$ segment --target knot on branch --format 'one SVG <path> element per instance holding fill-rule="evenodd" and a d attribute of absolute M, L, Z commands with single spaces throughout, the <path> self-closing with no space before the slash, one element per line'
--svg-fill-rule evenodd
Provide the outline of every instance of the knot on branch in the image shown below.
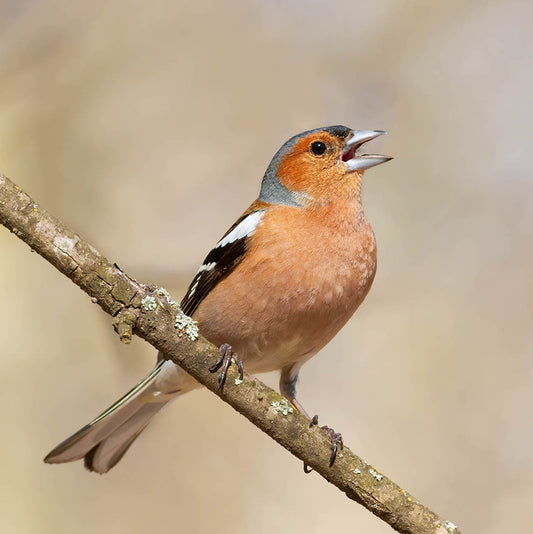
<path fill-rule="evenodd" d="M 133 330 L 138 317 L 138 309 L 127 307 L 123 307 L 113 319 L 112 323 L 115 330 L 123 343 L 128 344 L 132 342 Z"/>

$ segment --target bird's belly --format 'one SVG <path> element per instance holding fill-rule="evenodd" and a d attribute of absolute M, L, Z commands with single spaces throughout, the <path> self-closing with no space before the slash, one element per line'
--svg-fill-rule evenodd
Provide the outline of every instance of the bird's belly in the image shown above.
<path fill-rule="evenodd" d="M 254 270 L 241 273 L 237 270 L 230 275 L 233 279 L 226 289 L 223 281 L 203 302 L 195 316 L 199 323 L 200 331 L 206 338 L 215 344 L 229 343 L 245 363 L 246 369 L 252 373 L 269 372 L 297 362 L 303 362 L 310 358 L 329 342 L 353 314 L 369 290 L 375 271 L 375 260 L 364 266 L 351 264 L 338 269 L 334 276 L 329 272 L 311 269 L 303 273 L 300 280 L 296 280 L 277 263 L 274 267 L 266 261 Z M 278 270 L 277 276 L 271 276 L 274 268 Z M 241 283 L 236 279 L 243 276 Z"/>

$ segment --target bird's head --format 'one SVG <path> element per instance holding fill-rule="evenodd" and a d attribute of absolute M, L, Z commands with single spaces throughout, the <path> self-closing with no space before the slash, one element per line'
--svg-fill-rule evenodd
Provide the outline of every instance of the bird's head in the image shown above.
<path fill-rule="evenodd" d="M 310 201 L 315 202 L 339 196 L 359 194 L 362 174 L 365 170 L 390 160 L 391 157 L 373 154 L 357 154 L 358 149 L 365 143 L 387 132 L 376 130 L 352 130 L 344 126 L 330 126 L 301 133 L 288 140 L 274 156 L 263 178 L 259 199 L 265 202 L 298 206 Z"/>

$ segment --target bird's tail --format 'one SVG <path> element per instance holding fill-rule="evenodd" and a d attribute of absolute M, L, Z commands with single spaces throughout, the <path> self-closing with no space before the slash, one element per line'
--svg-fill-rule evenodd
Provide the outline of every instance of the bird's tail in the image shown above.
<path fill-rule="evenodd" d="M 156 386 L 156 380 L 166 362 L 161 359 L 146 378 L 109 408 L 87 425 L 58 445 L 43 459 L 47 463 L 61 463 L 73 461 L 84 458 L 85 467 L 89 470 L 99 473 L 105 473 L 119 461 L 134 441 L 147 425 L 153 416 L 170 401 L 180 394 L 180 390 L 167 394 L 160 394 Z"/>

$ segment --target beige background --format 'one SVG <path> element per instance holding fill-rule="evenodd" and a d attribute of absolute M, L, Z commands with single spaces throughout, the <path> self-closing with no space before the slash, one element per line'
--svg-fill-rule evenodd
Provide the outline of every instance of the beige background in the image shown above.
<path fill-rule="evenodd" d="M 290 136 L 308 128 L 339 123 L 360 129 L 381 128 L 390 132 L 372 148 L 394 156 L 395 161 L 367 173 L 363 198 L 378 239 L 379 267 L 374 287 L 362 308 L 337 338 L 301 372 L 300 398 L 306 407 L 342 433 L 350 447 L 428 505 L 470 533 L 531 532 L 533 492 L 532 358 L 533 238 L 531 138 L 533 77 L 531 27 L 533 4 L 528 1 L 254 1 L 208 2 L 14 0 L 0 2 L 0 168 L 33 196 L 132 275 L 167 287 L 178 298 L 209 248 L 257 195 L 260 178 L 276 149 Z M 390 528 L 315 475 L 304 476 L 301 464 L 207 391 L 192 392 L 158 417 L 115 470 L 104 476 L 89 475 L 80 464 L 47 467 L 41 460 L 51 447 L 103 410 L 151 368 L 155 352 L 139 340 L 125 348 L 113 333 L 108 318 L 82 293 L 4 229 L 0 233 L 0 376 L 1 422 L 0 531 L 23 533 L 77 532 L 157 533 L 390 532 Z"/>

